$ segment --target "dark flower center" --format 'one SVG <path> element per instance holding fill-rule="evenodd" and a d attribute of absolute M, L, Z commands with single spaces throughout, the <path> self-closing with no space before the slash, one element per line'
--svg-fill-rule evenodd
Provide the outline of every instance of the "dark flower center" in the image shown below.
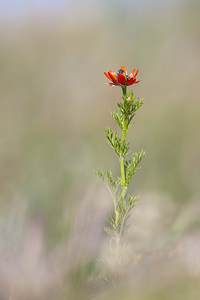
<path fill-rule="evenodd" d="M 125 71 L 121 69 L 119 69 L 117 74 L 117 78 L 119 74 L 121 74 L 126 78 L 126 82 L 128 80 L 128 76 L 127 76 Z"/>

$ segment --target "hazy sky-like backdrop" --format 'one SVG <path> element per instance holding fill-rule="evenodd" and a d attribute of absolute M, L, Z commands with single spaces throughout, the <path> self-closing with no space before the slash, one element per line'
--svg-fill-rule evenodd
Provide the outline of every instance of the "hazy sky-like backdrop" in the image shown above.
<path fill-rule="evenodd" d="M 94 5 L 98 3 L 103 5 L 104 3 L 109 6 L 113 6 L 113 8 L 118 5 L 127 6 L 125 5 L 138 6 L 142 6 L 155 3 L 159 4 L 161 7 L 164 3 L 167 4 L 179 2 L 181 0 L 142 0 L 138 1 L 126 0 L 117 0 L 113 1 L 113 0 L 108 1 L 102 0 L 83 0 L 85 1 L 77 0 L 73 0 L 75 1 L 69 0 L 31 0 L 27 2 L 26 0 L 11 0 L 3 1 L 5 0 L 0 0 L 0 18 L 7 19 L 14 17 L 20 17 L 21 15 L 32 14 L 40 12 L 58 13 L 60 12 L 67 11 L 68 6 L 75 6 L 78 8 L 79 4 L 81 6 L 85 3 L 86 7 L 88 7 L 88 4 Z"/>

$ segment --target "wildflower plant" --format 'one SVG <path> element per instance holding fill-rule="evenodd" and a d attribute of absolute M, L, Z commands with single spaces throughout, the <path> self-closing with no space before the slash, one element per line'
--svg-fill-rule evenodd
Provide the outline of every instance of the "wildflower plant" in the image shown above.
<path fill-rule="evenodd" d="M 137 153 L 130 153 L 130 143 L 126 141 L 127 132 L 133 124 L 133 119 L 137 111 L 143 104 L 143 99 L 136 97 L 132 91 L 127 94 L 127 86 L 139 83 L 140 82 L 135 80 L 139 70 L 134 69 L 128 77 L 126 68 L 123 66 L 118 70 L 117 74 L 111 70 L 107 73 L 104 72 L 105 76 L 112 82 L 106 83 L 111 86 L 118 86 L 122 88 L 122 102 L 117 103 L 116 111 L 111 113 L 112 118 L 116 121 L 121 131 L 121 135 L 116 131 L 114 131 L 110 128 L 105 128 L 105 133 L 109 143 L 119 158 L 121 175 L 115 178 L 110 170 L 106 172 L 98 170 L 97 173 L 99 177 L 105 184 L 113 200 L 114 209 L 109 218 L 108 223 L 105 229 L 107 233 L 116 239 L 118 246 L 122 237 L 128 216 L 131 210 L 135 205 L 138 197 L 128 193 L 128 187 L 134 174 L 140 169 L 139 164 L 146 155 L 146 154 L 143 150 Z"/>

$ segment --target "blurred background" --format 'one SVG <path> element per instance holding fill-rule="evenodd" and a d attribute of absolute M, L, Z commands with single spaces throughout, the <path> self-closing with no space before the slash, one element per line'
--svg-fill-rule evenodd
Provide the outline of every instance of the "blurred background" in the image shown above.
<path fill-rule="evenodd" d="M 200 127 L 200 86 L 199 82 L 200 62 L 200 0 L 108 0 L 48 0 L 39 1 L 9 0 L 0 2 L 0 295 L 0 299 L 16 300 L 20 299 L 143 299 L 200 299 L 199 281 L 200 277 Z M 122 65 L 126 66 L 129 73 L 135 68 L 139 68 L 138 78 L 142 82 L 132 87 L 137 96 L 144 98 L 145 104 L 137 113 L 134 126 L 130 130 L 128 137 L 133 151 L 145 150 L 148 154 L 142 165 L 142 170 L 135 175 L 129 190 L 141 198 L 130 217 L 126 242 L 129 247 L 128 263 L 117 270 L 109 261 L 108 247 L 110 239 L 104 232 L 105 220 L 112 208 L 112 201 L 106 189 L 93 172 L 98 169 L 112 170 L 117 176 L 120 170 L 117 158 L 107 143 L 103 127 L 117 128 L 109 112 L 114 110 L 117 102 L 121 100 L 121 89 L 106 86 L 107 79 L 102 72 L 111 70 L 117 71 Z M 108 273 L 112 277 L 120 277 L 120 288 L 113 287 L 108 280 Z"/>

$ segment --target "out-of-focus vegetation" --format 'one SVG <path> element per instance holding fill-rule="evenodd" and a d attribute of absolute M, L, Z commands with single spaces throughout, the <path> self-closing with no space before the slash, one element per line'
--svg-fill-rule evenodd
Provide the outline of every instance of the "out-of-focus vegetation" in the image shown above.
<path fill-rule="evenodd" d="M 172 3 L 150 3 L 146 6 L 134 5 L 130 0 L 125 3 L 96 1 L 72 7 L 61 15 L 53 18 L 46 15 L 37 15 L 0 24 L 0 232 L 0 298 L 5 299 L 128 299 L 198 299 L 200 295 L 198 282 L 200 275 L 200 186 L 199 182 L 200 168 L 200 104 L 199 100 L 200 90 L 199 80 L 200 64 L 200 35 L 199 2 L 190 0 Z M 103 72 L 111 69 L 116 70 L 123 65 L 127 66 L 130 73 L 134 67 L 141 69 L 137 77 L 142 82 L 133 88 L 136 94 L 145 99 L 145 104 L 137 116 L 129 135 L 131 146 L 136 152 L 142 148 L 149 153 L 141 172 L 137 174 L 131 186 L 132 191 L 141 198 L 130 218 L 128 235 L 125 240 L 131 244 L 129 255 L 130 263 L 117 271 L 106 261 L 108 240 L 103 230 L 112 202 L 104 187 L 95 176 L 93 170 L 100 168 L 111 168 L 119 172 L 112 152 L 106 142 L 103 127 L 114 123 L 109 114 L 120 99 L 121 93 L 118 88 L 106 87 Z M 121 286 L 120 291 L 106 282 L 107 273 L 120 278 Z"/>

